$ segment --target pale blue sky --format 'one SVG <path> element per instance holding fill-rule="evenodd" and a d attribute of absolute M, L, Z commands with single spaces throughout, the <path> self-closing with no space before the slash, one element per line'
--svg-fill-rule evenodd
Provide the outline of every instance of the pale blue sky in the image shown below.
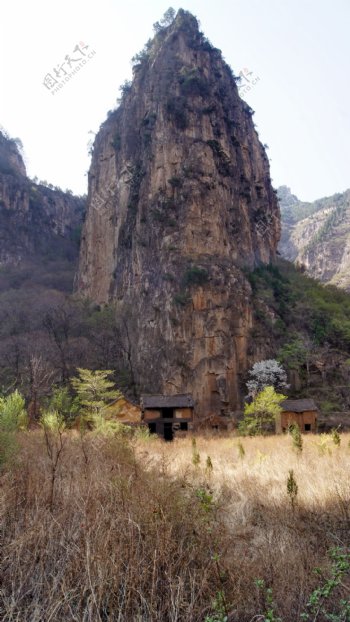
<path fill-rule="evenodd" d="M 273 185 L 288 184 L 301 199 L 311 200 L 350 188 L 350 91 L 348 69 L 350 54 L 350 2 L 346 0 L 218 0 L 214 2 L 188 0 L 171 5 L 189 10 L 199 18 L 203 30 L 214 45 L 219 48 L 237 75 L 246 66 L 259 80 L 243 98 L 256 110 L 254 119 L 262 141 L 268 144 Z M 152 34 L 152 24 L 160 18 L 170 3 L 159 0 L 141 1 L 97 0 L 3 0 L 1 10 L 0 71 L 1 94 L 0 105 L 0 124 L 23 141 L 29 174 L 80 193 L 85 192 L 87 183 L 89 130 L 96 131 L 105 118 L 107 110 L 115 107 L 119 85 L 131 75 L 130 60 Z M 42 84 L 45 75 L 64 61 L 79 41 L 85 41 L 97 54 L 54 96 Z"/>

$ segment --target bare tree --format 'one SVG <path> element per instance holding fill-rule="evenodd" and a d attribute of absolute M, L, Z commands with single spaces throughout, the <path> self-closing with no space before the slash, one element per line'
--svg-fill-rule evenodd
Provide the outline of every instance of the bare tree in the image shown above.
<path fill-rule="evenodd" d="M 56 308 L 52 308 L 48 311 L 46 313 L 43 320 L 43 325 L 56 349 L 59 357 L 61 377 L 62 382 L 67 382 L 69 378 L 69 341 L 72 331 L 74 315 L 73 309 L 64 304 Z"/>
<path fill-rule="evenodd" d="M 29 384 L 29 402 L 28 411 L 30 422 L 32 422 L 38 418 L 40 409 L 39 404 L 39 398 L 50 390 L 53 381 L 54 375 L 52 368 L 50 368 L 48 363 L 40 356 L 34 355 L 29 357 L 27 369 Z"/>

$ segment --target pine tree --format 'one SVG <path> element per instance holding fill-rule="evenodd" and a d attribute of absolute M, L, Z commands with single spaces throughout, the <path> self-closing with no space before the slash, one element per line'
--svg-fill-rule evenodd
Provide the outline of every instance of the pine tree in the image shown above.
<path fill-rule="evenodd" d="M 110 370 L 101 370 L 93 371 L 79 368 L 77 371 L 80 376 L 72 379 L 72 385 L 76 392 L 80 402 L 81 410 L 84 420 L 96 426 L 103 420 L 105 414 L 106 406 L 111 402 L 122 396 L 121 392 L 115 388 L 114 382 L 109 379 L 113 372 Z"/>

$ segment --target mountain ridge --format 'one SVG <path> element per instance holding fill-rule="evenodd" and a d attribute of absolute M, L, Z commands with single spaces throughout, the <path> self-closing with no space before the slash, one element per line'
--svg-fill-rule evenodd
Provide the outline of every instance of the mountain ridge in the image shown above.
<path fill-rule="evenodd" d="M 19 148 L 18 141 L 11 139 L 0 131 L 0 266 L 19 264 L 28 260 L 37 261 L 44 259 L 54 259 L 58 257 L 72 259 L 77 257 L 80 233 L 85 207 L 85 200 L 63 191 L 47 187 L 41 183 L 36 183 L 27 177 L 26 170 Z"/>
<path fill-rule="evenodd" d="M 285 186 L 278 189 L 278 193 L 281 209 L 282 234 L 279 246 L 279 251 L 284 258 L 304 267 L 308 274 L 322 282 L 334 285 L 350 291 L 350 190 L 317 200 L 313 202 L 303 202 L 290 193 L 290 189 Z"/>

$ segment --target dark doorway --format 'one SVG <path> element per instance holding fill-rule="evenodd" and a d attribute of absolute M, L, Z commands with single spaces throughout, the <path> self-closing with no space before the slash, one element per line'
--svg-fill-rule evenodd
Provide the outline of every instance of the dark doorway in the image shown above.
<path fill-rule="evenodd" d="M 172 441 L 173 439 L 173 434 L 172 423 L 164 423 L 164 440 L 167 441 Z"/>
<path fill-rule="evenodd" d="M 156 432 L 156 423 L 150 423 L 149 422 L 148 427 L 150 433 L 155 434 Z"/>
<path fill-rule="evenodd" d="M 307 431 L 311 431 L 311 424 L 308 423 L 304 425 L 304 430 Z"/>
<path fill-rule="evenodd" d="M 173 418 L 174 416 L 174 409 L 172 408 L 163 408 L 162 411 L 162 418 Z"/>
<path fill-rule="evenodd" d="M 180 430 L 187 431 L 188 429 L 188 423 L 186 422 L 180 422 Z"/>

